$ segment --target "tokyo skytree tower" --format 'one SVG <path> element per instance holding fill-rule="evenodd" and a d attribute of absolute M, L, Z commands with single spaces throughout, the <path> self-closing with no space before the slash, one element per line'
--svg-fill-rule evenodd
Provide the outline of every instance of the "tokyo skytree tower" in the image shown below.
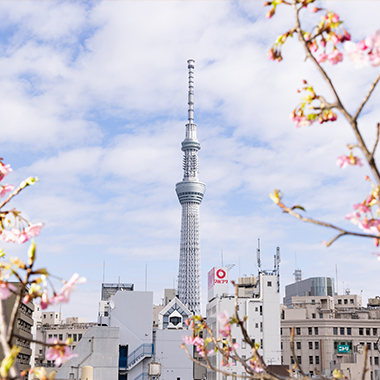
<path fill-rule="evenodd" d="M 180 253 L 178 283 L 178 294 L 179 298 L 190 310 L 196 314 L 200 314 L 201 273 L 200 268 L 200 246 L 199 223 L 199 207 L 202 201 L 205 190 L 205 184 L 198 180 L 198 158 L 197 154 L 200 146 L 196 136 L 196 124 L 194 124 L 194 59 L 187 60 L 189 73 L 188 110 L 188 122 L 186 125 L 186 133 L 184 141 L 182 143 L 182 151 L 184 152 L 183 163 L 184 176 L 181 182 L 176 184 L 176 191 L 179 201 L 182 206 Z"/>

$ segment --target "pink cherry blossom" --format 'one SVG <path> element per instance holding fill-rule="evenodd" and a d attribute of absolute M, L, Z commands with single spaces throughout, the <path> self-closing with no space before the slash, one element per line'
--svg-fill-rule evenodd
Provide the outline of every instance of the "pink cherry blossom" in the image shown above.
<path fill-rule="evenodd" d="M 353 208 L 356 210 L 358 210 L 358 212 L 363 213 L 371 212 L 371 210 L 366 206 L 361 203 L 353 205 Z"/>
<path fill-rule="evenodd" d="M 3 197 L 4 197 L 7 192 L 13 191 L 14 187 L 13 185 L 7 185 L 1 186 L 0 184 L 0 196 Z"/>
<path fill-rule="evenodd" d="M 54 360 L 55 362 L 55 366 L 58 367 L 62 364 L 64 363 L 72 358 L 76 357 L 79 355 L 73 353 L 71 350 L 69 346 L 63 345 L 64 343 L 54 338 L 52 338 L 47 340 L 47 344 L 48 343 L 58 344 L 55 346 L 49 347 L 49 348 L 46 353 L 46 359 L 49 360 Z"/>
<path fill-rule="evenodd" d="M 361 49 L 359 45 L 360 43 L 357 44 L 351 41 L 347 41 L 344 43 L 344 47 L 346 54 L 350 60 L 354 62 L 356 68 L 360 68 L 368 64 L 368 57 L 367 55 L 363 53 L 363 49 Z"/>
<path fill-rule="evenodd" d="M 15 286 L 9 283 L 5 282 L 0 282 L 0 300 L 4 300 L 10 297 L 12 294 L 11 290 L 14 291 L 18 290 L 17 289 Z"/>
<path fill-rule="evenodd" d="M 336 23 L 339 22 L 339 15 L 335 14 L 333 14 L 332 18 L 332 22 Z"/>
<path fill-rule="evenodd" d="M 338 63 L 343 61 L 343 55 L 339 50 L 335 49 L 334 49 L 332 53 L 329 54 L 327 58 L 333 66 L 334 65 Z"/>
<path fill-rule="evenodd" d="M 360 223 L 360 219 L 361 215 L 359 212 L 355 211 L 352 212 L 346 215 L 345 219 L 347 219 L 351 221 L 354 225 L 358 225 Z"/>
<path fill-rule="evenodd" d="M 42 228 L 44 224 L 43 223 L 39 223 L 33 224 L 31 222 L 27 228 L 25 228 L 25 232 L 28 237 L 29 238 L 34 237 L 39 235 Z"/>
<path fill-rule="evenodd" d="M 328 59 L 328 55 L 325 53 L 321 53 L 320 55 L 316 57 L 317 62 L 320 63 L 324 62 Z"/>
<path fill-rule="evenodd" d="M 337 45 L 340 41 L 339 37 L 335 34 L 331 35 L 331 42 L 335 45 Z"/>
<path fill-rule="evenodd" d="M 293 111 L 290 115 L 290 120 L 294 122 L 295 122 L 296 127 L 310 126 L 310 125 L 314 123 L 315 120 L 311 120 L 306 117 L 308 116 L 302 115 L 296 115 Z"/>
<path fill-rule="evenodd" d="M 342 168 L 344 168 L 348 166 L 348 165 L 352 165 L 363 166 L 363 161 L 359 158 L 355 156 L 351 155 L 350 156 L 342 155 L 337 158 L 337 165 Z"/>
<path fill-rule="evenodd" d="M 222 313 L 218 313 L 217 318 L 218 316 L 218 321 L 220 322 L 221 326 L 219 330 L 220 335 L 223 337 L 227 337 L 230 335 L 231 331 L 231 327 L 229 323 L 229 316 L 227 312 L 225 311 Z"/>
<path fill-rule="evenodd" d="M 13 171 L 10 166 L 10 164 L 4 165 L 0 160 L 0 180 L 2 180 L 8 173 Z"/>
<path fill-rule="evenodd" d="M 60 290 L 54 297 L 49 300 L 49 303 L 53 304 L 54 303 L 61 303 L 61 302 L 65 303 L 69 302 L 70 293 L 75 289 L 75 284 L 80 284 L 86 282 L 86 278 L 82 277 L 79 277 L 79 274 L 75 273 L 64 285 Z"/>
<path fill-rule="evenodd" d="M 195 339 L 191 336 L 184 335 L 183 338 L 183 340 L 186 344 L 191 345 L 193 344 L 194 340 Z"/>
<path fill-rule="evenodd" d="M 46 292 L 44 292 L 41 296 L 41 300 L 40 305 L 43 310 L 47 308 L 51 303 Z"/>

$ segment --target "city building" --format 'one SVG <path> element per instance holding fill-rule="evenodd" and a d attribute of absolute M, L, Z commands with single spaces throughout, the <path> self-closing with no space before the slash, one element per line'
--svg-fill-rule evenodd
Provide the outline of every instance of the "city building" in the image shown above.
<path fill-rule="evenodd" d="M 32 328 L 34 324 L 32 316 L 34 309 L 34 305 L 31 301 L 26 304 L 21 303 L 16 314 L 16 323 L 13 333 L 18 336 L 12 338 L 11 344 L 22 348 L 21 349 L 17 356 L 17 361 L 19 368 L 21 371 L 30 369 L 29 365 L 32 355 L 32 351 L 30 341 L 33 337 Z M 3 301 L 3 306 L 5 309 L 6 316 L 9 321 L 16 299 L 16 295 L 12 293 L 12 295 Z M 0 361 L 4 359 L 4 354 L 0 345 Z M 19 289 L 20 283 L 11 283 Z"/>
<path fill-rule="evenodd" d="M 130 289 L 120 288 L 108 296 L 108 315 L 101 316 L 103 322 L 97 327 L 90 328 L 78 343 L 74 351 L 78 356 L 60 368 L 56 376 L 57 380 L 66 380 L 72 376 L 76 379 L 81 378 L 84 367 L 92 366 L 94 379 L 101 380 L 148 380 L 148 371 L 153 362 L 161 368 L 161 380 L 193 379 L 193 364 L 189 359 L 184 351 L 179 348 L 183 340 L 184 331 L 187 327 L 184 321 L 192 314 L 177 297 L 171 298 L 173 291 L 166 291 L 168 303 L 160 308 L 153 308 L 153 292 L 134 291 L 131 286 Z M 105 371 L 107 367 L 111 368 L 110 372 Z M 100 303 L 99 308 L 105 305 Z M 100 356 L 103 352 L 105 357 Z M 156 321 L 154 327 L 154 317 Z"/>
<path fill-rule="evenodd" d="M 280 260 L 279 253 L 278 247 L 275 257 L 275 265 L 273 270 L 262 270 L 260 262 L 260 252 L 258 248 L 258 275 L 238 278 L 238 311 L 240 319 L 247 317 L 245 327 L 251 341 L 260 344 L 259 353 L 267 364 L 271 366 L 274 371 L 281 369 L 280 328 L 280 305 L 279 264 Z M 218 313 L 227 312 L 230 317 L 235 313 L 235 294 L 228 294 L 228 267 L 215 267 L 208 274 L 208 288 L 207 321 L 215 336 L 219 336 L 220 323 L 218 319 Z M 232 325 L 231 330 L 233 342 L 240 344 L 236 350 L 239 356 L 244 359 L 250 358 L 253 352 L 250 346 L 245 340 L 239 327 Z M 211 364 L 217 368 L 223 369 L 233 375 L 246 376 L 245 368 L 238 362 L 232 367 L 222 367 L 222 356 L 218 353 L 209 355 Z M 213 371 L 207 370 L 207 380 L 225 380 L 225 376 Z"/>
<path fill-rule="evenodd" d="M 178 297 L 187 308 L 196 314 L 201 314 L 201 295 L 200 244 L 199 217 L 199 207 L 202 201 L 205 191 L 205 184 L 198 181 L 198 153 L 200 146 L 196 133 L 196 125 L 194 121 L 194 60 L 188 60 L 189 80 L 188 103 L 189 107 L 188 112 L 188 122 L 186 125 L 186 133 L 184 141 L 182 143 L 184 175 L 182 181 L 176 184 L 176 192 L 182 208 L 181 233 L 179 266 L 178 285 Z"/>
<path fill-rule="evenodd" d="M 300 280 L 286 286 L 285 287 L 285 296 L 283 300 L 283 304 L 287 305 L 291 304 L 291 298 L 297 296 L 334 296 L 334 279 L 329 277 L 314 277 L 303 280 Z M 296 278 L 300 278 L 300 270 L 296 271 Z"/>
<path fill-rule="evenodd" d="M 364 347 L 368 346 L 368 364 L 370 369 L 366 375 L 366 379 L 377 380 L 380 375 L 379 359 L 380 315 L 380 305 L 370 305 L 366 308 L 362 308 L 362 301 L 360 296 L 347 293 L 343 295 L 316 295 L 294 296 L 287 300 L 289 305 L 282 305 L 281 316 L 281 331 L 282 363 L 288 365 L 290 369 L 294 366 L 295 360 L 290 348 L 291 331 L 294 326 L 294 343 L 295 355 L 305 374 L 312 376 L 319 372 L 325 376 L 330 376 L 335 368 L 341 370 L 348 379 L 355 379 L 362 375 L 364 355 Z"/>
<path fill-rule="evenodd" d="M 63 321 L 61 312 L 49 311 L 40 313 L 34 315 L 36 327 L 36 333 L 35 338 L 37 341 L 46 342 L 50 339 L 57 339 L 61 341 L 65 341 L 72 338 L 72 342 L 70 348 L 75 351 L 77 345 L 81 340 L 89 328 L 98 325 L 97 322 L 87 323 L 86 319 L 77 317 L 70 317 Z M 34 358 L 34 366 L 42 366 L 54 369 L 54 361 L 46 360 L 45 356 L 47 348 L 41 344 L 35 343 L 33 356 Z"/>

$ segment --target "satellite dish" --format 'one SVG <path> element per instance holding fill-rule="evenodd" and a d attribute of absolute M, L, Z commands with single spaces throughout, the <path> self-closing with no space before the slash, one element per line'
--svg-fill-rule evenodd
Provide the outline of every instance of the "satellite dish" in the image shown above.
<path fill-rule="evenodd" d="M 115 307 L 114 301 L 112 299 L 109 303 L 109 307 L 112 309 L 116 308 Z"/>

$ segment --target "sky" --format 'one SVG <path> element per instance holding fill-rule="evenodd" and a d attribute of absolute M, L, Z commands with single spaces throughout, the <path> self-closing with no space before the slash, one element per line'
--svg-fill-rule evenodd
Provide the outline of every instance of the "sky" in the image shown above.
<path fill-rule="evenodd" d="M 340 169 L 336 164 L 337 157 L 348 152 L 346 144 L 356 142 L 349 126 L 338 113 L 338 122 L 297 129 L 288 118 L 301 99 L 297 91 L 304 78 L 331 101 L 331 93 L 310 61 L 306 60 L 296 37 L 283 47 L 284 62 L 270 62 L 266 56 L 276 37 L 294 26 L 289 7 L 279 6 L 275 16 L 267 21 L 261 1 L 157 1 L 0 1 L 0 122 L 1 156 L 14 170 L 7 178 L 7 183 L 16 184 L 28 176 L 37 176 L 41 181 L 24 191 L 11 202 L 31 223 L 42 222 L 46 224 L 37 240 L 37 265 L 48 268 L 55 288 L 60 288 L 59 278 L 68 279 L 75 272 L 87 278 L 87 283 L 77 287 L 70 303 L 51 308 L 62 311 L 64 317 L 77 316 L 96 322 L 102 281 L 133 283 L 136 289 L 154 291 L 155 304 L 160 303 L 165 289 L 175 287 L 178 270 L 181 210 L 174 187 L 183 177 L 181 143 L 184 138 L 187 115 L 187 59 L 195 59 L 195 120 L 201 148 L 199 152 L 199 179 L 207 185 L 200 211 L 202 294 L 203 310 L 207 300 L 207 272 L 214 266 L 235 264 L 229 274 L 230 279 L 257 273 L 256 248 L 260 238 L 262 267 L 271 270 L 276 247 L 281 249 L 281 298 L 286 284 L 294 281 L 294 268 L 301 268 L 303 277 L 330 276 L 337 280 L 339 294 L 346 288 L 366 299 L 380 294 L 378 283 L 380 264 L 371 253 L 377 251 L 371 239 L 341 238 L 328 249 L 321 243 L 334 237 L 334 232 L 324 228 L 305 224 L 281 212 L 267 195 L 277 188 L 285 194 L 284 202 L 289 205 L 302 204 L 307 216 L 330 222 L 355 231 L 356 227 L 343 218 L 352 210 L 352 205 L 363 201 L 370 188 L 363 176 L 370 174 L 368 166 Z M 347 59 L 339 65 L 324 64 L 347 108 L 354 113 L 380 69 L 369 67 L 358 70 Z M 355 42 L 376 31 L 380 3 L 375 1 L 326 1 L 320 4 L 339 13 Z M 359 124 L 370 146 L 374 143 L 380 93 L 378 87 L 360 116 Z M 28 246 L 3 243 L 7 254 L 25 257 Z M 318 22 L 320 16 L 305 11 L 305 30 Z"/>

